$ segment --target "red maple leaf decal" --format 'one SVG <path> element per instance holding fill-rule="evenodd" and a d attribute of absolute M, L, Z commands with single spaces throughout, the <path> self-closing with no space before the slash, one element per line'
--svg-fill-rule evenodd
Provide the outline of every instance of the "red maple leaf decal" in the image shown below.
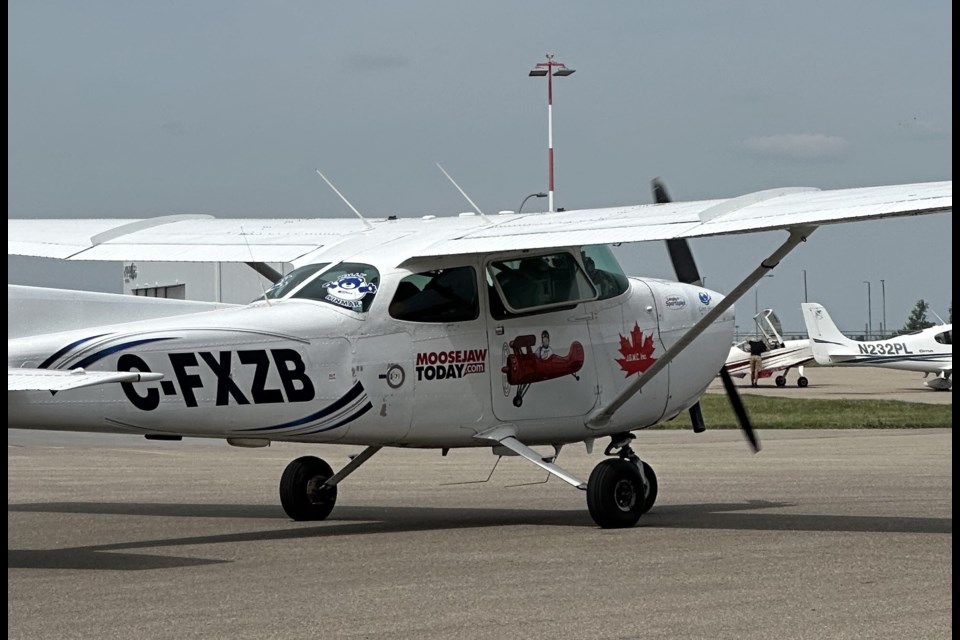
<path fill-rule="evenodd" d="M 654 351 L 653 332 L 645 338 L 643 333 L 636 322 L 634 327 L 631 331 L 629 340 L 620 334 L 620 353 L 625 357 L 616 359 L 621 368 L 626 372 L 625 378 L 635 373 L 639 374 L 651 367 L 656 360 L 652 356 Z"/>

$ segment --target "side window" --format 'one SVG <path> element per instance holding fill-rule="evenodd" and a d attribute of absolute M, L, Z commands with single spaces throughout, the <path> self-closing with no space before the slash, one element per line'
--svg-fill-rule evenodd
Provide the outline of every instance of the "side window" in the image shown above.
<path fill-rule="evenodd" d="M 472 266 L 433 270 L 411 275 L 402 279 L 389 306 L 389 315 L 395 319 L 428 323 L 457 322 L 474 320 L 479 317 L 479 301 L 476 271 Z"/>
<path fill-rule="evenodd" d="M 581 253 L 587 273 L 599 292 L 598 299 L 602 300 L 618 296 L 627 291 L 629 287 L 629 283 L 613 253 L 608 245 L 591 245 L 582 247 Z"/>
<path fill-rule="evenodd" d="M 596 298 L 596 293 L 592 284 L 571 253 L 561 252 L 547 255 L 525 257 L 491 262 L 488 267 L 488 276 L 491 283 L 502 295 L 506 313 L 515 313 L 575 304 Z M 491 294 L 491 306 L 494 316 L 498 317 L 499 310 Z"/>
<path fill-rule="evenodd" d="M 358 312 L 367 312 L 372 304 L 379 286 L 379 271 L 370 264 L 344 262 L 337 265 L 309 281 L 293 294 L 292 298 L 306 298 L 325 302 Z"/>
<path fill-rule="evenodd" d="M 935 338 L 936 342 L 943 344 L 952 344 L 952 330 L 945 332 L 936 335 Z"/>

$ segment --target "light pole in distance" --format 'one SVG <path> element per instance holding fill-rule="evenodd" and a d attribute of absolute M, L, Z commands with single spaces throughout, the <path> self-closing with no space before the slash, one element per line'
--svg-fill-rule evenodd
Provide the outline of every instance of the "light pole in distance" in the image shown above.
<path fill-rule="evenodd" d="M 867 340 L 869 340 L 872 333 L 872 321 L 871 298 L 871 285 L 870 281 L 861 281 L 868 285 L 867 286 L 868 315 L 867 332 Z"/>
<path fill-rule="evenodd" d="M 882 316 L 881 337 L 884 338 L 886 337 L 887 326 L 885 313 L 886 309 L 885 302 L 885 280 L 881 278 L 882 307 Z"/>
<path fill-rule="evenodd" d="M 758 296 L 759 286 L 759 281 L 755 286 L 755 316 L 759 314 Z M 765 274 L 762 278 L 770 278 L 774 277 L 774 274 Z"/>
<path fill-rule="evenodd" d="M 553 60 L 553 54 L 546 54 L 547 62 L 537 63 L 528 75 L 533 77 L 548 76 L 548 109 L 547 113 L 548 125 L 548 211 L 554 212 L 554 178 L 553 155 L 552 114 L 552 80 L 554 76 L 563 77 L 573 74 L 575 70 Z"/>

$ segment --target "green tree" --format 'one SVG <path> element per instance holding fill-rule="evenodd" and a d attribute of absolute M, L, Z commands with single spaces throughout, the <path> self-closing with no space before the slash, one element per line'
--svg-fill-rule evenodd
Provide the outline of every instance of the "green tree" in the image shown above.
<path fill-rule="evenodd" d="M 935 323 L 927 319 L 927 312 L 931 306 L 922 299 L 920 299 L 910 314 L 902 330 L 904 332 L 909 332 L 927 328 L 933 326 Z"/>

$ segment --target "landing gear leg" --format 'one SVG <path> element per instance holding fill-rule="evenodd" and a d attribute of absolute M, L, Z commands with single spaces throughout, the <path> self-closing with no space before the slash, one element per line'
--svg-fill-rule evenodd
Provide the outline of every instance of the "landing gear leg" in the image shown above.
<path fill-rule="evenodd" d="M 621 528 L 632 527 L 655 503 L 658 491 L 657 479 L 652 467 L 638 457 L 628 444 L 636 437 L 630 433 L 614 435 L 605 451 L 605 455 L 612 455 L 618 449 L 618 458 L 604 460 L 595 467 L 588 481 L 587 492 L 588 509 L 595 522 L 602 528 Z"/>
<path fill-rule="evenodd" d="M 331 467 L 322 459 L 312 456 L 305 456 L 294 460 L 287 466 L 282 475 L 279 488 L 281 504 L 288 516 L 297 521 L 324 520 L 329 516 L 335 504 L 337 496 L 337 484 L 361 465 L 382 447 L 372 445 L 356 456 L 339 472 L 334 474 Z"/>

